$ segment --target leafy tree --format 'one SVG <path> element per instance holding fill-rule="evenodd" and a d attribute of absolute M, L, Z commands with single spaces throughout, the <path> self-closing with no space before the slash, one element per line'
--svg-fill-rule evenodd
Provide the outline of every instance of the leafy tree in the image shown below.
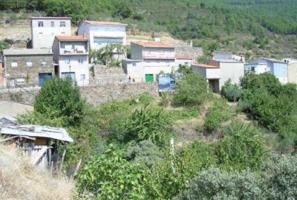
<path fill-rule="evenodd" d="M 135 200 L 142 199 L 153 199 L 157 196 L 157 191 L 154 191 L 154 185 L 149 182 L 149 179 L 147 179 L 147 173 L 146 169 L 137 164 L 129 163 L 127 160 L 123 159 L 122 155 L 113 149 L 112 145 L 106 152 L 99 156 L 92 158 L 84 167 L 80 172 L 77 178 L 77 187 L 79 192 L 82 193 L 85 191 L 92 193 L 94 197 L 91 199 L 111 199 L 118 200 L 122 199 L 126 200 L 135 199 Z"/>
<path fill-rule="evenodd" d="M 173 97 L 173 101 L 176 105 L 193 106 L 201 105 L 206 99 L 207 97 L 207 83 L 205 79 L 200 75 L 195 73 L 187 73 L 189 74 L 184 74 L 182 78 L 181 79 L 177 81 L 176 87 L 176 91 Z"/>
<path fill-rule="evenodd" d="M 239 100 L 240 97 L 242 92 L 239 86 L 235 84 L 231 83 L 231 80 L 229 80 L 223 85 L 222 90 L 222 95 L 229 101 L 235 102 Z"/>
<path fill-rule="evenodd" d="M 127 50 L 124 46 L 116 44 L 111 44 L 113 45 L 108 45 L 103 48 L 99 49 L 101 50 L 92 51 L 91 54 L 91 59 L 93 59 L 93 63 L 96 64 L 103 64 L 107 66 L 108 67 L 117 67 L 121 66 L 121 62 L 120 58 L 122 55 L 126 55 L 127 51 Z"/>
<path fill-rule="evenodd" d="M 79 125 L 81 120 L 84 115 L 83 110 L 84 106 L 84 102 L 81 97 L 80 92 L 78 87 L 74 85 L 70 79 L 63 80 L 56 78 L 46 82 L 44 86 L 40 91 L 35 101 L 34 106 L 34 111 L 40 113 L 48 119 L 52 119 L 61 118 L 65 126 L 72 126 Z"/>
<path fill-rule="evenodd" d="M 227 169 L 259 169 L 262 165 L 267 155 L 267 151 L 262 134 L 255 128 L 250 125 L 243 124 L 239 122 L 233 123 L 226 129 L 225 133 L 226 135 L 224 139 L 217 144 L 216 149 L 216 155 L 218 159 L 218 164 Z"/>

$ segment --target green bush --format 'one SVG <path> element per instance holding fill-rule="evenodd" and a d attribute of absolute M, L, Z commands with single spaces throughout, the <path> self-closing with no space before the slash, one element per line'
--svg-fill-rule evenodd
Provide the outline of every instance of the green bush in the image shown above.
<path fill-rule="evenodd" d="M 209 133 L 219 129 L 222 123 L 223 122 L 229 120 L 231 116 L 231 110 L 228 104 L 223 100 L 216 100 L 215 99 L 214 104 L 211 108 L 210 107 L 207 114 L 206 115 L 204 125 L 204 130 Z"/>
<path fill-rule="evenodd" d="M 262 165 L 267 155 L 267 149 L 264 143 L 264 139 L 262 133 L 257 129 L 251 126 L 252 125 L 243 124 L 239 122 L 233 122 L 225 131 L 225 138 L 216 145 L 216 155 L 218 160 L 218 164 L 222 166 L 222 168 L 233 170 L 234 169 L 259 169 Z"/>
<path fill-rule="evenodd" d="M 264 166 L 265 173 L 264 174 L 265 183 L 263 186 L 267 199 L 295 199 L 297 196 L 297 156 L 288 156 L 282 155 L 284 156 L 276 156 L 269 162 Z"/>
<path fill-rule="evenodd" d="M 66 80 L 56 78 L 46 82 L 44 86 L 40 91 L 34 103 L 34 111 L 39 113 L 49 119 L 54 119 L 59 118 L 63 120 L 63 125 L 68 126 L 74 126 L 79 125 L 81 120 L 84 116 L 83 109 L 85 104 L 81 97 L 79 89 L 77 86 L 74 86 L 72 81 L 68 79 Z"/>
<path fill-rule="evenodd" d="M 200 75 L 195 73 L 187 73 L 186 75 L 185 73 L 181 79 L 177 81 L 176 87 L 176 91 L 173 97 L 173 101 L 175 105 L 192 106 L 198 106 L 202 104 L 206 99 L 208 95 L 207 94 L 207 83 L 205 79 Z"/>
<path fill-rule="evenodd" d="M 136 109 L 130 116 L 121 116 L 113 121 L 111 126 L 112 126 L 113 137 L 119 141 L 125 143 L 129 142 L 134 141 L 138 142 L 144 140 L 151 140 L 154 144 L 161 145 L 165 143 L 170 134 L 169 131 L 170 119 L 168 115 L 162 109 L 146 106 L 140 109 Z"/>
<path fill-rule="evenodd" d="M 297 134 L 296 133 L 297 128 L 296 124 L 297 94 L 296 85 L 293 84 L 281 85 L 279 81 L 273 75 L 269 74 L 260 74 L 262 75 L 249 74 L 243 78 L 242 83 L 243 92 L 242 97 L 240 101 L 240 105 L 243 111 L 247 113 L 251 118 L 257 120 L 259 123 L 261 125 L 268 129 L 278 133 L 283 141 L 295 141 L 292 143 L 296 143 Z"/>
<path fill-rule="evenodd" d="M 232 84 L 230 80 L 229 80 L 223 85 L 222 90 L 222 95 L 229 101 L 235 102 L 239 100 L 240 97 L 242 92 L 239 86 L 235 84 Z"/>
<path fill-rule="evenodd" d="M 222 171 L 215 168 L 211 168 L 200 172 L 199 171 L 197 176 L 190 184 L 189 189 L 184 192 L 177 197 L 176 200 L 208 199 L 210 200 L 223 199 L 230 199 L 235 200 L 239 199 L 243 200 L 258 199 L 264 199 L 264 197 L 261 188 L 261 182 L 255 174 L 248 171 L 238 172 L 230 172 Z"/>
<path fill-rule="evenodd" d="M 143 140 L 145 141 L 141 141 L 138 143 L 129 145 L 127 149 L 127 156 L 128 160 L 139 164 L 143 164 L 148 167 L 151 168 L 154 166 L 163 159 L 164 156 L 163 153 L 159 147 L 154 144 L 149 140 Z"/>
<path fill-rule="evenodd" d="M 106 152 L 99 156 L 96 156 L 89 161 L 81 170 L 78 175 L 77 180 L 77 187 L 80 194 L 84 194 L 86 192 L 92 194 L 92 199 L 104 200 L 107 199 L 121 200 L 121 199 L 125 200 L 136 199 L 134 200 L 145 199 L 154 199 L 156 194 L 153 188 L 154 186 L 148 181 L 147 176 L 147 170 L 139 165 L 131 163 L 124 159 L 121 154 L 115 151 L 110 147 Z"/>

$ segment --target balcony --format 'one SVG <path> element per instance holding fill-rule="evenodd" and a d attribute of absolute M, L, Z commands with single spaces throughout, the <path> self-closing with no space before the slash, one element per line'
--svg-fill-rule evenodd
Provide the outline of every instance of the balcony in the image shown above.
<path fill-rule="evenodd" d="M 64 48 L 60 48 L 60 54 L 65 55 L 87 55 L 88 53 L 88 52 L 84 46 L 68 47 L 67 46 Z"/>

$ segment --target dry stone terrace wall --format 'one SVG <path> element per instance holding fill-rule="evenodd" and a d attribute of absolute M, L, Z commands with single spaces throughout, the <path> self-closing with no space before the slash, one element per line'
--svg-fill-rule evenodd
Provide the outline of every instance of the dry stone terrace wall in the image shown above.
<path fill-rule="evenodd" d="M 82 96 L 86 99 L 87 102 L 93 105 L 100 105 L 100 104 L 115 100 L 123 100 L 132 98 L 144 93 L 147 92 L 154 96 L 158 96 L 158 89 L 157 84 L 149 84 L 143 83 L 131 84 L 127 83 L 125 84 L 114 84 L 95 86 L 88 86 L 80 88 Z M 35 99 L 40 89 L 39 87 L 32 87 L 30 88 L 25 88 L 3 89 L 0 90 L 0 101 L 12 101 L 29 105 L 33 105 Z"/>

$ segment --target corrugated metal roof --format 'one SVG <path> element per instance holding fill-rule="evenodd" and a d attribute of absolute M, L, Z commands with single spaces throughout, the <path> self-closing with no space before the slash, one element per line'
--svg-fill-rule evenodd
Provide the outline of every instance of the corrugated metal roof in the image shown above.
<path fill-rule="evenodd" d="M 51 55 L 53 54 L 51 50 L 52 49 L 7 49 L 3 50 L 3 52 L 4 57 L 5 56 L 14 55 Z"/>
<path fill-rule="evenodd" d="M 53 139 L 68 142 L 73 142 L 73 140 L 68 134 L 66 130 L 62 128 L 57 128 L 45 126 L 33 125 L 17 125 L 15 126 L 10 126 L 1 128 L 0 133 L 0 134 L 5 135 L 17 136 L 21 136 L 36 137 Z"/>

